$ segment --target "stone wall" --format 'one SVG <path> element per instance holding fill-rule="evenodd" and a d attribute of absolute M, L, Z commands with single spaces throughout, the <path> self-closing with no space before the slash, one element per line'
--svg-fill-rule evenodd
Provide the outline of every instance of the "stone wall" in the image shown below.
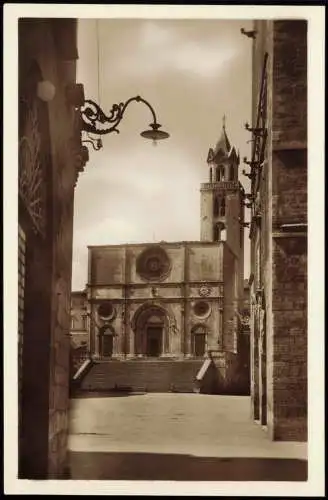
<path fill-rule="evenodd" d="M 238 284 L 239 280 L 237 275 L 238 269 L 237 264 L 237 260 L 235 256 L 227 245 L 225 245 L 224 250 L 224 296 L 223 325 L 223 336 L 222 349 L 226 351 L 237 352 L 237 342 L 238 320 L 237 311 L 238 313 Z"/>
<path fill-rule="evenodd" d="M 33 207 L 26 198 L 20 198 L 20 222 L 26 235 L 26 302 L 24 321 L 22 432 L 20 458 L 20 477 L 41 479 L 63 477 L 67 462 L 69 359 L 70 305 L 74 188 L 81 163 L 76 159 L 81 150 L 80 131 L 77 127 L 75 104 L 68 100 L 67 88 L 75 84 L 77 51 L 76 46 L 77 22 L 72 19 L 21 19 L 19 26 L 19 67 L 20 119 L 24 124 L 26 92 L 31 94 L 41 112 L 40 133 L 42 141 L 42 160 L 28 166 L 37 169 L 40 164 L 40 185 L 44 195 L 42 227 L 34 226 L 39 218 L 31 219 Z M 37 96 L 37 83 L 43 80 L 49 80 L 55 87 L 54 99 L 43 103 Z M 19 173 L 24 172 L 26 157 L 22 151 L 20 155 L 22 169 Z M 31 81 L 31 68 L 37 68 L 33 81 Z M 25 128 L 20 130 L 20 134 L 30 133 Z"/>
<path fill-rule="evenodd" d="M 22 417 L 21 410 L 22 397 L 23 353 L 24 327 L 24 307 L 25 285 L 25 271 L 26 261 L 25 257 L 26 253 L 26 237 L 23 230 L 19 225 L 18 232 L 18 409 L 19 413 L 18 417 L 19 433 L 19 437 L 21 434 Z"/>
<path fill-rule="evenodd" d="M 272 289 L 273 335 L 274 427 L 271 433 L 274 439 L 295 440 L 307 440 L 307 265 L 307 87 L 307 21 L 276 21 L 274 25 L 273 46 L 273 86 L 272 91 L 273 109 L 272 132 L 272 229 L 273 233 L 272 264 Z"/>
<path fill-rule="evenodd" d="M 71 342 L 71 348 L 76 348 L 85 345 L 88 347 L 89 341 L 88 324 L 89 320 L 86 296 L 86 292 L 71 292 L 71 328 L 70 332 Z"/>
<path fill-rule="evenodd" d="M 307 440 L 307 414 L 307 26 L 305 21 L 259 21 L 254 24 L 258 34 L 254 42 L 253 73 L 253 122 L 258 110 L 258 97 L 264 54 L 268 53 L 267 76 L 267 139 L 266 152 L 258 192 L 254 192 L 255 204 L 259 204 L 261 209 L 261 223 L 253 226 L 251 251 L 253 282 L 251 287 L 252 305 L 251 351 L 252 355 L 252 401 L 254 418 L 259 418 L 262 424 L 267 424 L 270 438 L 280 440 Z"/>

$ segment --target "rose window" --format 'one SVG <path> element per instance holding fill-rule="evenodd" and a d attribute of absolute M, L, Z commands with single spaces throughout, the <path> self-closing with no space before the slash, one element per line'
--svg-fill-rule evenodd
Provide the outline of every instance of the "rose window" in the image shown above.
<path fill-rule="evenodd" d="M 195 315 L 199 317 L 205 317 L 209 315 L 210 311 L 210 304 L 204 301 L 197 301 L 193 307 Z"/>
<path fill-rule="evenodd" d="M 169 272 L 170 268 L 170 261 L 168 256 L 164 249 L 158 246 L 154 246 L 146 249 L 140 255 L 137 260 L 137 272 L 143 279 L 156 281 L 165 278 Z"/>
<path fill-rule="evenodd" d="M 113 305 L 112 306 L 111 302 L 105 302 L 101 304 L 100 304 L 98 308 L 98 314 L 101 319 L 105 320 L 109 320 L 113 318 L 115 313 L 115 311 Z"/>

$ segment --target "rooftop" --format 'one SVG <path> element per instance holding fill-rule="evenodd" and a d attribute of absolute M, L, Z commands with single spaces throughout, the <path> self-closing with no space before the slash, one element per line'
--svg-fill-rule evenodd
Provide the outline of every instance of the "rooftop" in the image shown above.
<path fill-rule="evenodd" d="M 88 245 L 87 248 L 104 248 L 108 247 L 113 248 L 117 247 L 118 248 L 124 247 L 155 246 L 180 246 L 197 245 L 217 247 L 226 242 L 222 241 L 217 242 L 207 241 L 194 240 L 186 241 L 166 241 L 162 240 L 155 242 L 146 242 L 126 243 L 118 244 L 96 245 Z"/>

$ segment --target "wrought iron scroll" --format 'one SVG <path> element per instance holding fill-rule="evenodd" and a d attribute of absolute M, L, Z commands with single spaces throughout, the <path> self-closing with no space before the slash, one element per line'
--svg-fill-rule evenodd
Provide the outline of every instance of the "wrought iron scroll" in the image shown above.
<path fill-rule="evenodd" d="M 265 53 L 262 73 L 261 82 L 257 112 L 257 116 L 255 128 L 255 132 L 253 132 L 253 145 L 251 165 L 252 170 L 251 172 L 255 174 L 252 179 L 252 193 L 256 193 L 258 189 L 260 173 L 264 159 L 267 135 L 267 67 L 268 53 Z M 261 131 L 260 133 L 256 133 L 256 131 Z"/>
<path fill-rule="evenodd" d="M 255 125 L 251 128 L 248 123 L 245 124 L 245 128 L 252 133 L 252 153 L 251 160 L 247 162 L 247 158 L 244 158 L 244 163 L 250 167 L 250 173 L 243 172 L 251 181 L 251 193 L 244 196 L 249 200 L 245 204 L 252 212 L 250 228 L 252 233 L 253 223 L 259 224 L 261 217 L 261 213 L 260 200 L 258 194 L 262 170 L 265 158 L 265 153 L 267 138 L 267 69 L 268 53 L 265 53 L 264 58 L 260 87 Z"/>
<path fill-rule="evenodd" d="M 93 134 L 102 135 L 114 132 L 119 133 L 118 126 L 124 115 L 126 109 L 129 104 L 134 101 L 138 102 L 142 102 L 147 105 L 151 112 L 153 117 L 153 122 L 156 126 L 157 122 L 155 112 L 149 103 L 139 96 L 137 96 L 127 100 L 125 103 L 121 102 L 118 104 L 114 104 L 111 109 L 108 116 L 104 113 L 98 104 L 92 100 L 86 100 L 81 109 L 82 121 L 82 130 Z"/>

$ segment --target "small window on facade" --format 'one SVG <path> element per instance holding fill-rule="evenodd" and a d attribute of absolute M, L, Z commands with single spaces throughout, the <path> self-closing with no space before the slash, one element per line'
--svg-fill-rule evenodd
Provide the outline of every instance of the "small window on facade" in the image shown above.
<path fill-rule="evenodd" d="M 225 172 L 224 165 L 220 165 L 218 171 L 219 169 L 219 181 L 221 181 L 221 182 L 225 180 Z"/>
<path fill-rule="evenodd" d="M 214 214 L 215 217 L 219 215 L 219 200 L 216 196 L 214 199 L 214 206 L 213 210 Z"/>
<path fill-rule="evenodd" d="M 87 317 L 84 313 L 84 316 L 83 314 L 81 318 L 82 322 L 82 329 L 85 330 L 87 329 Z"/>
<path fill-rule="evenodd" d="M 222 198 L 220 206 L 220 214 L 218 215 L 222 216 L 225 216 L 225 198 Z"/>

